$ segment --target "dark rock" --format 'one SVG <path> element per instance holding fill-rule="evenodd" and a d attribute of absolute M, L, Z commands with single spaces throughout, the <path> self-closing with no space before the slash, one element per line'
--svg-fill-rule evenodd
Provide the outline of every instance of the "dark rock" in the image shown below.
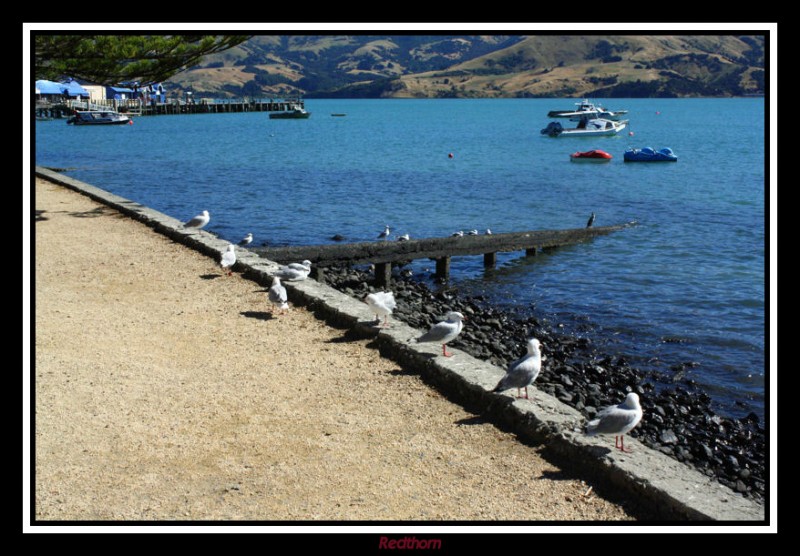
<path fill-rule="evenodd" d="M 660 434 L 659 438 L 662 443 L 667 444 L 674 444 L 678 442 L 678 439 L 675 434 L 672 430 L 667 429 Z"/>

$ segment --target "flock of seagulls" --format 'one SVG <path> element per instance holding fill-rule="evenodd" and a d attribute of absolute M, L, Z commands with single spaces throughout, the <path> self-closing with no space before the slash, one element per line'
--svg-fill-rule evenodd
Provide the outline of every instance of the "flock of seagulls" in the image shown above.
<path fill-rule="evenodd" d="M 604 435 L 615 435 L 615 448 L 627 453 L 632 450 L 624 448 L 624 435 L 636 427 L 644 415 L 637 393 L 629 393 L 621 404 L 604 408 L 586 426 L 587 436 Z M 530 338 L 527 342 L 527 353 L 521 358 L 509 364 L 506 372 L 492 391 L 497 393 L 516 388 L 518 398 L 522 398 L 523 388 L 525 392 L 524 398 L 529 400 L 528 389 L 540 374 L 542 366 L 542 345 L 537 338 Z M 307 279 L 311 271 L 311 261 L 305 260 L 299 263 L 293 263 L 280 267 L 274 277 L 268 292 L 268 300 L 283 315 L 288 309 L 288 294 L 281 281 L 299 281 Z M 441 344 L 443 357 L 451 357 L 455 354 L 447 352 L 446 346 L 460 334 L 467 319 L 461 312 L 453 311 L 446 314 L 444 320 L 435 324 L 426 332 L 413 340 L 419 343 L 432 343 Z M 366 295 L 364 301 L 376 316 L 375 325 L 379 327 L 389 327 L 388 318 L 393 312 L 397 305 L 393 292 L 381 291 Z M 221 256 L 220 265 L 229 277 L 236 260 L 235 246 L 231 242 Z M 209 212 L 205 210 L 182 225 L 186 228 L 201 229 L 210 222 Z M 248 233 L 238 244 L 242 246 L 249 245 L 253 240 L 253 233 Z M 387 240 L 391 230 L 388 224 L 377 239 Z M 587 223 L 587 229 L 593 225 L 596 216 L 592 213 Z M 407 233 L 397 239 L 404 242 L 410 239 Z M 464 231 L 451 234 L 455 237 L 464 237 Z M 478 235 L 478 230 L 470 230 L 467 235 Z M 485 234 L 492 234 L 491 230 L 487 229 Z"/>

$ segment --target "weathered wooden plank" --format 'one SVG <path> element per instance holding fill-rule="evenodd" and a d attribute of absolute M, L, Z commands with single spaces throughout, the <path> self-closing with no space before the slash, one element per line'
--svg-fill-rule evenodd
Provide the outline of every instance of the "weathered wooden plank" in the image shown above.
<path fill-rule="evenodd" d="M 477 255 L 501 252 L 538 250 L 580 243 L 602 235 L 606 235 L 635 224 L 631 223 L 612 226 L 558 230 L 544 230 L 485 235 L 420 239 L 407 241 L 381 241 L 323 245 L 278 247 L 258 247 L 250 249 L 264 257 L 282 264 L 310 259 L 314 265 L 388 263 L 397 263 L 423 258 L 438 260 L 447 257 Z"/>

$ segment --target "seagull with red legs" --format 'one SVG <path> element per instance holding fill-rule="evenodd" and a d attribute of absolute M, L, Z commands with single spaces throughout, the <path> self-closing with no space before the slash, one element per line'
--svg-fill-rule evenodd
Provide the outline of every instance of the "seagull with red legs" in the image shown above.
<path fill-rule="evenodd" d="M 593 436 L 598 434 L 615 435 L 615 448 L 630 454 L 631 450 L 624 447 L 624 435 L 634 428 L 642 420 L 643 414 L 638 395 L 634 393 L 628 393 L 624 401 L 620 405 L 606 407 L 597 414 L 596 418 L 587 424 L 586 435 Z"/>

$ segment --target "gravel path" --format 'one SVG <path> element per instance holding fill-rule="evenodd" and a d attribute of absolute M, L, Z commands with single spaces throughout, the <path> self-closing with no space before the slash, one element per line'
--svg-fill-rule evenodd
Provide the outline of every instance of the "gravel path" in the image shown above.
<path fill-rule="evenodd" d="M 37 178 L 35 200 L 35 483 L 34 511 L 36 520 L 609 520 L 635 520 L 635 501 L 618 500 L 622 505 L 600 498 L 586 483 L 542 458 L 539 448 L 525 444 L 445 399 L 411 371 L 383 358 L 364 341 L 351 341 L 300 307 L 273 317 L 265 289 L 237 275 L 225 276 L 215 262 L 83 196 Z"/>

